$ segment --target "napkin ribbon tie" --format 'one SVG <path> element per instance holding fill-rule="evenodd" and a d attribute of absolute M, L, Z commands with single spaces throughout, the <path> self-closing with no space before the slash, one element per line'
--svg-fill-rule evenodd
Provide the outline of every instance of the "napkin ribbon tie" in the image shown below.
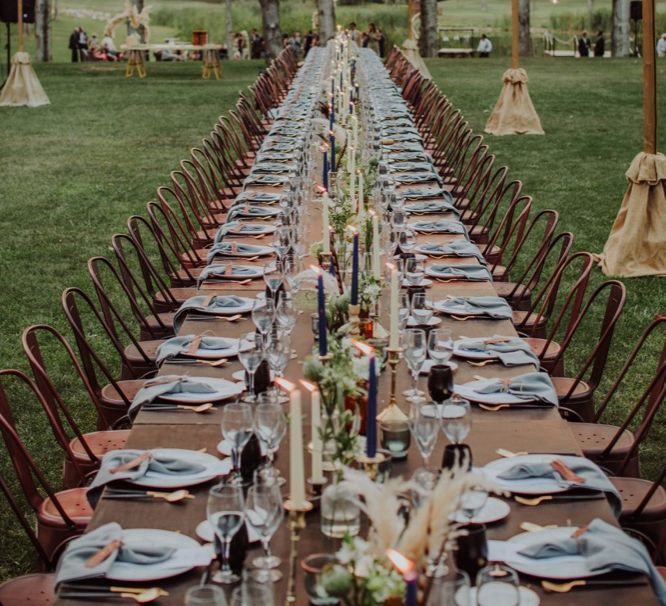
<path fill-rule="evenodd" d="M 153 454 L 149 451 L 146 451 L 128 462 L 110 469 L 110 473 L 114 474 L 128 471 L 137 467 L 147 460 L 151 458 Z"/>
<path fill-rule="evenodd" d="M 580 476 L 579 476 L 562 461 L 558 459 L 551 461 L 551 467 L 558 473 L 567 481 L 577 484 L 584 484 L 586 481 L 586 479 Z"/>
<path fill-rule="evenodd" d="M 194 338 L 190 344 L 186 352 L 189 355 L 195 355 L 196 352 L 200 347 L 203 336 L 199 335 L 195 337 Z"/>
<path fill-rule="evenodd" d="M 86 560 L 85 565 L 88 568 L 94 568 L 98 566 L 107 559 L 122 546 L 123 542 L 119 539 L 114 539 Z"/>

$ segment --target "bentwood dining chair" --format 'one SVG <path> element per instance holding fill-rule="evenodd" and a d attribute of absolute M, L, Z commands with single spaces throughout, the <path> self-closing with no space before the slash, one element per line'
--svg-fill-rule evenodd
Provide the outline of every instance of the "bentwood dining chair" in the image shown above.
<path fill-rule="evenodd" d="M 45 409 L 57 441 L 65 453 L 65 461 L 63 483 L 64 487 L 73 487 L 82 485 L 90 473 L 98 469 L 101 457 L 108 451 L 123 447 L 129 435 L 127 430 L 112 430 L 113 421 L 90 383 L 73 350 L 65 338 L 53 327 L 46 325 L 32 325 L 24 330 L 22 337 L 23 350 L 30 364 L 40 396 L 40 402 Z M 70 399 L 70 394 L 64 395 L 63 389 L 70 387 L 63 385 L 61 378 L 61 369 L 55 369 L 61 355 L 67 360 L 69 369 L 73 371 L 83 389 L 82 396 L 94 405 L 97 415 L 97 426 L 100 430 L 93 432 L 82 432 L 66 401 Z M 45 358 L 50 357 L 48 364 Z"/>
<path fill-rule="evenodd" d="M 159 313 L 154 305 L 151 294 L 145 292 L 134 273 L 128 268 L 122 266 L 122 275 L 110 261 L 103 257 L 94 257 L 88 260 L 87 266 L 100 306 L 103 315 L 109 325 L 113 327 L 113 318 L 116 314 L 121 313 L 120 308 L 114 301 L 122 304 L 122 310 L 128 310 L 133 315 L 140 329 L 139 339 L 143 340 L 169 338 L 174 335 L 173 320 L 174 314 L 169 312 Z"/>
<path fill-rule="evenodd" d="M 60 551 L 64 542 L 83 533 L 91 520 L 93 512 L 86 498 L 86 488 L 77 488 L 55 491 L 51 486 L 16 431 L 12 420 L 0 412 L 0 432 L 5 450 L 24 496 L 36 518 L 36 533 L 39 543 L 49 560 L 53 562 Z M 6 399 L 5 392 L 0 385 L 0 406 Z"/>

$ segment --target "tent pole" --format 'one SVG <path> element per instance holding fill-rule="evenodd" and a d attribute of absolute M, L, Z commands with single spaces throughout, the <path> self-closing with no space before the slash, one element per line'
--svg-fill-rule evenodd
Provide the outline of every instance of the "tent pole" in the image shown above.
<path fill-rule="evenodd" d="M 18 27 L 18 51 L 21 52 L 24 50 L 24 42 L 23 19 L 23 0 L 17 0 L 17 5 Z"/>
<path fill-rule="evenodd" d="M 642 4 L 643 10 L 643 85 L 644 107 L 644 151 L 649 154 L 655 154 L 657 149 L 656 131 L 657 132 L 656 94 L 655 30 L 654 12 L 655 8 L 655 0 L 643 0 Z"/>
<path fill-rule="evenodd" d="M 519 0 L 512 0 L 512 68 L 516 70 L 519 66 L 520 46 L 520 33 L 519 10 Z"/>

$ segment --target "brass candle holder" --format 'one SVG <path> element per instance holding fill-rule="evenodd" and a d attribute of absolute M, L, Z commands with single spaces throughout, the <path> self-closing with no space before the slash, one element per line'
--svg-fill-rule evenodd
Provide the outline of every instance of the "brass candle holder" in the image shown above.
<path fill-rule="evenodd" d="M 380 465 L 388 459 L 383 453 L 378 453 L 373 457 L 369 457 L 364 454 L 357 456 L 356 461 L 363 469 L 368 476 L 373 481 L 375 481 L 378 475 Z"/>
<path fill-rule="evenodd" d="M 332 171 L 332 169 L 329 173 L 329 187 L 328 192 L 331 199 L 337 198 L 337 171 Z"/>
<path fill-rule="evenodd" d="M 348 307 L 348 312 L 349 316 L 348 323 L 350 327 L 349 334 L 355 337 L 360 336 L 360 305 L 357 304 L 355 305 L 350 304 Z"/>
<path fill-rule="evenodd" d="M 399 347 L 393 348 L 390 347 L 386 349 L 388 356 L 387 362 L 390 369 L 390 382 L 389 403 L 389 407 L 395 406 L 397 409 L 396 387 L 397 379 L 397 366 L 400 359 L 400 355 L 403 349 Z M 382 413 L 382 414 L 386 413 L 386 408 Z"/>
<path fill-rule="evenodd" d="M 298 545 L 301 533 L 306 528 L 306 514 L 313 509 L 313 504 L 306 500 L 301 504 L 297 504 L 288 499 L 283 505 L 289 516 L 290 546 L 288 588 L 284 606 L 291 606 L 296 603 L 296 574 L 298 555 Z"/>
<path fill-rule="evenodd" d="M 319 263 L 322 269 L 326 272 L 330 272 L 333 256 L 332 252 L 320 252 L 319 255 Z"/>

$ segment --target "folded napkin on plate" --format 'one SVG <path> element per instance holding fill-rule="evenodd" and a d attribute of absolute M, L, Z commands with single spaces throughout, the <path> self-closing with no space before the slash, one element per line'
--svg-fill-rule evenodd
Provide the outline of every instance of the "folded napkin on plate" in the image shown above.
<path fill-rule="evenodd" d="M 281 195 L 277 193 L 265 192 L 258 192 L 247 190 L 240 193 L 236 200 L 238 202 L 247 200 L 251 201 L 264 202 L 274 202 L 278 201 L 281 197 Z"/>
<path fill-rule="evenodd" d="M 421 142 L 421 138 L 420 134 L 413 132 L 405 132 L 399 133 L 388 134 L 383 138 L 381 143 L 384 145 L 390 145 L 399 142 Z"/>
<path fill-rule="evenodd" d="M 551 464 L 552 459 L 546 460 L 534 460 L 534 455 L 518 456 L 511 458 L 512 465 L 497 475 L 498 480 L 515 481 L 542 478 L 553 478 L 559 485 L 572 489 L 578 488 L 588 490 L 596 490 L 606 493 L 616 516 L 620 515 L 622 508 L 622 502 L 620 494 L 604 472 L 592 461 L 584 457 L 563 455 L 556 457 L 578 476 L 586 480 L 581 483 L 566 480 Z"/>
<path fill-rule="evenodd" d="M 105 576 L 116 562 L 125 562 L 129 564 L 146 565 L 164 562 L 173 556 L 176 550 L 172 547 L 151 543 L 134 544 L 129 546 L 122 543 L 123 530 L 119 524 L 113 522 L 104 525 L 71 541 L 68 545 L 60 560 L 56 574 L 56 585 L 65 582 Z M 98 564 L 91 567 L 88 560 L 114 541 L 118 541 L 120 545 Z"/>
<path fill-rule="evenodd" d="M 243 205 L 236 205 L 229 210 L 227 218 L 229 220 L 239 217 L 271 217 L 276 216 L 281 213 L 278 209 L 251 205 L 247 206 Z"/>
<path fill-rule="evenodd" d="M 416 215 L 421 214 L 429 214 L 452 213 L 459 217 L 459 211 L 447 200 L 428 200 L 428 201 L 412 203 L 405 206 L 405 210 L 408 214 L 412 214 Z"/>
<path fill-rule="evenodd" d="M 426 162 L 431 165 L 432 165 L 431 159 L 427 153 L 415 151 L 416 152 L 397 152 L 390 154 L 390 160 L 397 162 Z"/>
<path fill-rule="evenodd" d="M 575 538 L 571 536 L 558 540 L 544 537 L 539 541 L 539 533 L 535 533 L 535 541 L 519 550 L 518 555 L 533 558 L 547 558 L 571 555 L 580 555 L 584 557 L 588 568 L 596 574 L 602 574 L 615 570 L 640 573 L 648 576 L 661 604 L 666 604 L 666 583 L 655 567 L 645 546 L 639 541 L 629 536 L 621 529 L 613 526 L 597 518 L 592 521 L 584 532 Z"/>
<path fill-rule="evenodd" d="M 287 167 L 284 163 L 262 162 L 260 163 L 255 163 L 254 167 L 252 168 L 251 175 L 255 175 L 276 173 L 278 174 L 287 172 Z"/>
<path fill-rule="evenodd" d="M 433 169 L 432 165 L 426 162 L 397 162 L 393 164 L 389 164 L 389 170 L 392 172 L 420 172 L 424 171 L 431 172 Z"/>
<path fill-rule="evenodd" d="M 446 196 L 447 192 L 440 188 L 427 187 L 425 188 L 410 188 L 397 192 L 397 197 L 404 199 L 417 199 L 436 198 Z"/>
<path fill-rule="evenodd" d="M 231 349 L 236 349 L 238 345 L 238 340 L 221 337 L 188 335 L 171 338 L 167 340 L 158 347 L 156 354 L 158 363 L 168 358 L 171 358 L 186 353 L 196 338 L 198 341 L 198 349 L 210 350 L 216 352 L 224 353 Z"/>
<path fill-rule="evenodd" d="M 513 311 L 504 298 L 496 296 L 476 296 L 474 297 L 456 297 L 438 302 L 434 304 L 436 311 L 443 311 L 454 314 L 459 315 L 487 316 L 494 319 L 511 319 L 513 316 Z"/>
<path fill-rule="evenodd" d="M 405 151 L 416 151 L 423 152 L 423 146 L 420 142 L 404 141 L 400 141 L 388 144 L 383 144 L 384 148 L 390 151 L 392 150 L 404 152 Z"/>
<path fill-rule="evenodd" d="M 416 247 L 416 252 L 420 252 L 427 255 L 437 256 L 475 257 L 481 262 L 485 264 L 485 260 L 478 246 L 467 240 L 463 239 L 459 239 L 447 244 L 443 244 L 427 243 Z"/>
<path fill-rule="evenodd" d="M 429 221 L 418 221 L 408 225 L 417 232 L 434 233 L 438 233 L 459 234 L 466 235 L 466 228 L 462 222 L 453 220 L 439 219 L 441 220 Z"/>
<path fill-rule="evenodd" d="M 246 256 L 252 256 L 265 253 L 265 247 L 249 244 L 233 242 L 222 242 L 213 245 L 208 251 L 207 256 L 207 260 L 209 263 L 217 256 L 239 257 Z"/>
<path fill-rule="evenodd" d="M 224 296 L 220 295 L 214 296 L 199 295 L 186 300 L 175 313 L 173 323 L 176 335 L 189 312 L 216 314 L 217 313 L 232 313 L 233 309 L 245 306 L 247 302 L 245 299 L 232 295 Z"/>
<path fill-rule="evenodd" d="M 425 173 L 417 172 L 419 173 L 403 173 L 395 174 L 393 178 L 397 183 L 404 184 L 412 183 L 431 182 L 435 181 L 441 184 L 441 178 L 433 172 Z"/>
<path fill-rule="evenodd" d="M 559 404 L 558 398 L 550 378 L 547 373 L 539 372 L 528 373 L 505 380 L 497 379 L 484 380 L 482 385 L 474 388 L 475 392 L 481 394 L 507 393 L 527 402 L 531 402 L 535 401 L 555 406 Z"/>
<path fill-rule="evenodd" d="M 164 395 L 181 394 L 191 393 L 196 394 L 206 394 L 215 393 L 217 390 L 207 382 L 205 378 L 186 377 L 177 375 L 162 375 L 162 376 L 146 381 L 143 386 L 137 393 L 132 402 L 129 412 L 133 414 L 141 406 L 150 404 L 156 399 Z"/>
<path fill-rule="evenodd" d="M 532 364 L 538 367 L 540 363 L 537 356 L 523 339 L 516 337 L 503 337 L 495 336 L 486 340 L 464 340 L 458 341 L 455 345 L 455 351 L 464 354 L 465 352 L 476 353 L 485 353 L 500 360 L 503 365 L 508 367 L 526 364 Z M 498 342 L 491 342 L 496 339 Z"/>
<path fill-rule="evenodd" d="M 204 267 L 197 278 L 197 285 L 210 278 L 219 279 L 234 279 L 238 278 L 242 279 L 260 277 L 261 275 L 261 268 L 246 266 L 232 266 L 224 264 L 215 264 Z"/>
<path fill-rule="evenodd" d="M 237 220 L 233 220 L 221 226 L 217 231 L 213 242 L 213 246 L 218 245 L 223 240 L 224 236 L 231 233 L 236 234 L 245 234 L 254 235 L 264 233 L 266 232 L 267 225 L 261 224 L 245 223 Z"/>
<path fill-rule="evenodd" d="M 269 185 L 277 184 L 281 184 L 285 183 L 289 181 L 289 176 L 285 175 L 259 175 L 255 176 L 250 176 L 245 180 L 245 184 L 271 184 Z"/>
<path fill-rule="evenodd" d="M 459 279 L 473 281 L 492 281 L 492 277 L 488 270 L 484 267 L 479 265 L 451 265 L 435 264 L 426 267 L 426 274 L 439 279 Z"/>
<path fill-rule="evenodd" d="M 144 477 L 148 472 L 165 476 L 191 476 L 205 471 L 206 467 L 198 463 L 177 458 L 165 453 L 128 449 L 108 451 L 103 457 L 100 468 L 89 488 L 94 489 L 115 481 L 134 481 Z M 137 460 L 137 465 L 130 469 L 115 471 L 113 470 Z M 141 458 L 143 454 L 146 458 Z"/>

